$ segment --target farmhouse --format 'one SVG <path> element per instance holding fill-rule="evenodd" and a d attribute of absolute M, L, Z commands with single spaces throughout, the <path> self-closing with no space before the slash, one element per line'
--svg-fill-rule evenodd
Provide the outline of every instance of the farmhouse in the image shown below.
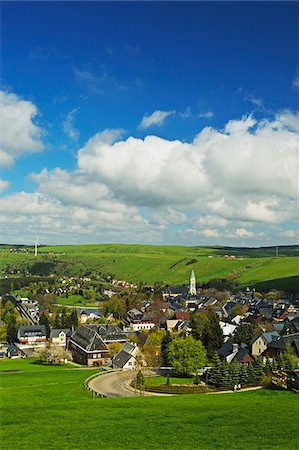
<path fill-rule="evenodd" d="M 138 352 L 138 347 L 136 344 L 130 343 L 126 343 L 123 347 L 121 351 L 115 356 L 112 362 L 113 369 L 134 369 L 136 364 L 136 356 Z"/>
<path fill-rule="evenodd" d="M 46 330 L 45 325 L 23 325 L 19 327 L 17 334 L 17 338 L 20 343 L 29 347 L 37 345 L 42 346 L 40 345 L 45 345 L 46 341 Z"/>
<path fill-rule="evenodd" d="M 90 366 L 104 365 L 110 363 L 111 359 L 110 359 L 108 346 L 106 345 L 98 331 L 98 325 L 82 325 L 71 337 L 69 343 L 69 350 L 71 351 L 74 361 L 78 363 L 83 364 Z"/>

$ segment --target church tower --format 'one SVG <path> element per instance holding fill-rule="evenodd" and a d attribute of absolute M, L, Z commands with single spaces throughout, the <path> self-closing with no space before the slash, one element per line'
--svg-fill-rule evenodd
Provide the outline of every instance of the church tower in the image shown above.
<path fill-rule="evenodd" d="M 190 276 L 189 293 L 191 295 L 196 295 L 196 279 L 195 274 L 193 269 Z"/>

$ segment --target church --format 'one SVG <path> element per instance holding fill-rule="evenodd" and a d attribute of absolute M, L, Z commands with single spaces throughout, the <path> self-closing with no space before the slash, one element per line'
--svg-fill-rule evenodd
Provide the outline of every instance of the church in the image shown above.
<path fill-rule="evenodd" d="M 190 276 L 189 287 L 189 294 L 192 295 L 196 295 L 196 278 L 194 270 L 193 269 Z"/>

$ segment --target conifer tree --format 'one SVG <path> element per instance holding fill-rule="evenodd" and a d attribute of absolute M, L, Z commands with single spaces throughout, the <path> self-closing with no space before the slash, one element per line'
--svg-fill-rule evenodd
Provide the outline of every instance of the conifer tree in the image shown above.
<path fill-rule="evenodd" d="M 260 383 L 260 381 L 263 375 L 264 368 L 263 363 L 261 358 L 259 357 L 256 361 L 254 365 L 254 382 L 256 383 Z"/>
<path fill-rule="evenodd" d="M 268 375 L 271 373 L 272 369 L 272 366 L 269 358 L 267 355 L 266 361 L 264 367 L 264 372 L 267 376 Z"/>
<path fill-rule="evenodd" d="M 239 376 L 240 368 L 238 363 L 232 363 L 230 366 L 230 370 L 231 382 L 232 386 L 239 384 Z"/>
<path fill-rule="evenodd" d="M 256 379 L 255 374 L 254 367 L 252 363 L 250 363 L 248 367 L 248 384 L 255 384 L 255 377 Z"/>
<path fill-rule="evenodd" d="M 172 342 L 172 338 L 169 332 L 170 331 L 167 331 L 161 342 L 161 351 L 162 361 L 165 366 L 169 366 L 170 364 L 168 358 L 168 347 L 171 342 Z"/>
<path fill-rule="evenodd" d="M 248 366 L 246 364 L 242 364 L 240 368 L 239 375 L 239 380 L 242 386 L 243 385 L 247 385 L 249 380 L 248 370 Z"/>

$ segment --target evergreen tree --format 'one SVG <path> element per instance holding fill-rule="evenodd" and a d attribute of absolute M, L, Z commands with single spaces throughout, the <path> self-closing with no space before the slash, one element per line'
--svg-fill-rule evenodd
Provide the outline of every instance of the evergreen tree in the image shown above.
<path fill-rule="evenodd" d="M 238 363 L 233 363 L 229 366 L 230 370 L 231 382 L 232 386 L 238 385 L 239 383 L 239 379 L 240 367 Z"/>
<path fill-rule="evenodd" d="M 207 351 L 207 355 L 210 360 L 214 357 L 215 354 L 221 347 L 223 345 L 224 339 L 223 333 L 219 323 L 219 319 L 217 315 L 214 311 L 210 310 L 208 315 L 208 319 L 203 329 L 202 334 L 202 340 L 203 344 Z"/>
<path fill-rule="evenodd" d="M 70 317 L 71 317 L 71 325 L 76 329 L 78 326 L 78 316 L 76 310 L 74 310 L 76 309 L 72 310 Z"/>
<path fill-rule="evenodd" d="M 248 370 L 248 366 L 246 364 L 242 364 L 240 368 L 239 375 L 239 380 L 242 386 L 243 385 L 247 385 L 249 380 Z"/>
<path fill-rule="evenodd" d="M 7 339 L 8 343 L 13 343 L 16 341 L 17 337 L 17 328 L 16 319 L 14 314 L 12 314 L 10 318 L 10 320 L 7 326 Z"/>
<path fill-rule="evenodd" d="M 222 363 L 221 372 L 221 382 L 220 386 L 224 387 L 228 387 L 232 385 L 230 369 L 229 366 L 226 361 Z"/>
<path fill-rule="evenodd" d="M 248 345 L 249 345 L 254 333 L 252 324 L 244 322 L 242 322 L 237 328 L 235 331 L 233 338 L 233 342 L 239 344 L 244 343 Z"/>
<path fill-rule="evenodd" d="M 46 330 L 46 334 L 47 338 L 49 337 L 50 333 L 50 327 L 48 315 L 44 312 L 43 312 L 40 317 L 39 320 L 39 324 L 44 325 L 45 325 Z"/>
<path fill-rule="evenodd" d="M 161 350 L 162 362 L 165 366 L 169 366 L 170 364 L 168 358 L 168 349 L 169 345 L 172 341 L 172 338 L 168 330 L 165 335 L 162 339 L 161 344 Z"/>
<path fill-rule="evenodd" d="M 248 384 L 255 384 L 255 380 L 256 378 L 253 364 L 251 362 L 248 367 Z"/>
<path fill-rule="evenodd" d="M 222 363 L 218 355 L 216 355 L 213 359 L 213 367 L 208 373 L 208 384 L 217 387 L 221 386 L 222 378 Z"/>
<path fill-rule="evenodd" d="M 254 382 L 256 383 L 260 383 L 261 379 L 263 375 L 264 369 L 263 363 L 261 358 L 259 357 L 256 361 L 254 365 Z"/>

